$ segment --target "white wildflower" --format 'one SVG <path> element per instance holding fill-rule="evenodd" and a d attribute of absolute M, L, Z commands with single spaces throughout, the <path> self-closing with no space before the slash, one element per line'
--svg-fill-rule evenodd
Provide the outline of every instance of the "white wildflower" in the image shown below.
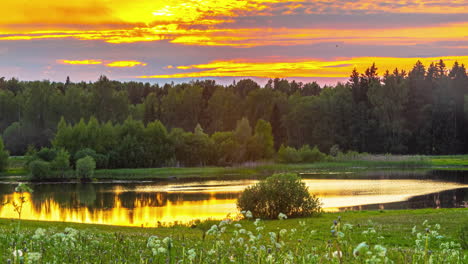
<path fill-rule="evenodd" d="M 279 220 L 283 220 L 287 219 L 287 215 L 283 214 L 284 213 L 280 213 L 279 212 L 278 217 Z"/>
<path fill-rule="evenodd" d="M 249 218 L 253 218 L 252 212 L 251 211 L 247 211 L 245 214 L 245 217 L 251 219 Z"/>
<path fill-rule="evenodd" d="M 353 255 L 356 257 L 360 255 L 366 251 L 367 251 L 368 247 L 369 246 L 365 243 L 367 242 L 361 242 L 353 251 Z"/>
<path fill-rule="evenodd" d="M 342 252 L 340 251 L 334 251 L 332 255 L 333 255 L 334 258 L 342 258 Z"/>
<path fill-rule="evenodd" d="M 23 255 L 23 254 L 22 250 L 21 250 L 17 249 L 19 250 L 14 250 L 13 252 L 13 256 L 16 257 L 22 257 Z"/>

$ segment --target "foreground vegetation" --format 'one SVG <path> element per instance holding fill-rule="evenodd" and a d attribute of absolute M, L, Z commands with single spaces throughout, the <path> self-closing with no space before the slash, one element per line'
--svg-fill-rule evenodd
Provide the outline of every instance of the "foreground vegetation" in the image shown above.
<path fill-rule="evenodd" d="M 418 210 L 325 213 L 318 217 L 260 221 L 254 218 L 237 221 L 211 221 L 200 223 L 194 223 L 191 227 L 179 226 L 155 228 L 137 228 L 50 222 L 22 221 L 21 228 L 17 234 L 17 220 L 0 219 L 0 263 L 20 263 L 21 258 L 27 263 L 233 263 L 427 263 L 467 263 L 468 213 L 467 209 L 422 209 Z"/>
<path fill-rule="evenodd" d="M 225 178 L 238 178 L 270 175 L 274 173 L 285 172 L 295 172 L 299 173 L 316 172 L 338 172 L 342 171 L 351 172 L 357 172 L 375 169 L 402 169 L 443 170 L 468 170 L 468 155 L 434 156 L 409 156 L 387 155 L 359 155 L 361 156 L 338 157 L 324 162 L 288 164 L 281 163 L 267 162 L 247 163 L 242 165 L 227 167 L 216 167 L 212 166 L 198 167 L 175 167 L 153 168 L 129 169 L 99 169 L 94 172 L 93 179 L 118 179 L 122 180 L 159 179 L 181 179 L 214 178 L 220 177 Z M 0 172 L 0 176 L 20 176 L 19 180 L 30 180 L 30 172 L 26 163 L 28 158 L 21 156 L 14 156 L 9 158 L 9 168 L 4 172 Z M 64 173 L 62 180 L 73 179 L 77 177 L 76 172 L 72 170 L 69 170 Z"/>

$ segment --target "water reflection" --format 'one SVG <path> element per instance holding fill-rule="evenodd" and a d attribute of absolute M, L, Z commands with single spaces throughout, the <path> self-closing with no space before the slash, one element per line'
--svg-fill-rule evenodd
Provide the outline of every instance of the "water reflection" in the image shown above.
<path fill-rule="evenodd" d="M 39 184 L 32 185 L 34 192 L 26 195 L 28 201 L 24 206 L 22 218 L 36 220 L 77 222 L 133 226 L 156 226 L 175 222 L 186 223 L 196 219 L 221 219 L 230 213 L 237 213 L 236 200 L 240 192 L 247 186 L 257 182 L 253 180 L 238 180 L 236 181 L 217 181 L 174 183 L 156 183 L 152 182 L 140 183 Z M 434 207 L 459 207 L 467 198 L 468 185 L 464 183 L 441 181 L 409 179 L 392 180 L 388 179 L 379 180 L 351 179 L 305 179 L 310 191 L 322 199 L 325 210 L 332 211 L 344 208 L 353 209 L 389 209 Z M 0 204 L 19 198 L 14 192 L 14 184 L 0 184 Z M 0 218 L 15 218 L 16 215 L 10 203 L 0 207 Z"/>

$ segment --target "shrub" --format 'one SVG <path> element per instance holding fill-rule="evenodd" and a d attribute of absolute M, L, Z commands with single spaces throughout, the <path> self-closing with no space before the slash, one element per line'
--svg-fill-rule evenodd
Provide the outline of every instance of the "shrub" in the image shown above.
<path fill-rule="evenodd" d="M 309 162 L 309 163 L 325 161 L 327 159 L 327 155 L 321 152 L 320 151 L 316 145 L 312 150 L 308 145 L 304 145 L 299 151 L 299 154 L 301 158 L 302 162 Z"/>
<path fill-rule="evenodd" d="M 281 163 L 297 163 L 301 162 L 301 157 L 296 149 L 292 147 L 286 147 L 283 145 L 282 145 L 279 150 L 277 156 L 277 161 Z"/>
<path fill-rule="evenodd" d="M 84 179 L 88 179 L 92 177 L 94 175 L 94 171 L 96 167 L 96 163 L 94 159 L 90 156 L 86 156 L 86 157 L 79 159 L 76 163 L 76 168 L 77 176 Z"/>
<path fill-rule="evenodd" d="M 76 161 L 87 156 L 91 157 L 95 160 L 97 169 L 98 168 L 107 168 L 109 164 L 109 157 L 110 156 L 97 153 L 93 149 L 88 148 L 82 149 L 75 153 L 74 158 L 75 162 Z"/>
<path fill-rule="evenodd" d="M 74 158 L 75 161 L 79 161 L 78 160 L 83 158 L 87 156 L 91 156 L 94 160 L 97 154 L 95 150 L 88 148 L 83 148 L 85 149 L 81 149 L 75 153 Z"/>
<path fill-rule="evenodd" d="M 273 219 L 278 217 L 281 212 L 289 217 L 305 217 L 321 212 L 321 205 L 319 199 L 310 194 L 304 182 L 301 181 L 301 178 L 294 174 L 275 174 L 252 186 L 246 188 L 239 198 L 237 204 L 240 210 L 252 212 L 254 217 L 267 218 Z"/>
<path fill-rule="evenodd" d="M 44 161 L 49 162 L 53 161 L 57 155 L 57 151 L 54 149 L 50 149 L 46 147 L 44 148 L 43 148 L 39 151 L 36 153 L 36 157 Z"/>
<path fill-rule="evenodd" d="M 339 145 L 336 144 L 332 146 L 329 151 L 329 155 L 331 155 L 333 157 L 337 157 L 341 152 Z"/>
<path fill-rule="evenodd" d="M 56 156 L 55 159 L 51 162 L 51 166 L 53 170 L 59 171 L 61 172 L 61 176 L 64 177 L 64 172 L 70 168 L 70 154 L 65 150 L 62 149 L 58 151 Z"/>
<path fill-rule="evenodd" d="M 51 173 L 51 168 L 50 163 L 42 160 L 33 160 L 29 165 L 30 170 L 33 180 L 41 180 L 50 177 Z"/>
<path fill-rule="evenodd" d="M 8 165 L 8 161 L 9 155 L 8 151 L 4 149 L 4 146 L 2 138 L 0 136 L 0 172 L 6 170 L 6 169 Z"/>

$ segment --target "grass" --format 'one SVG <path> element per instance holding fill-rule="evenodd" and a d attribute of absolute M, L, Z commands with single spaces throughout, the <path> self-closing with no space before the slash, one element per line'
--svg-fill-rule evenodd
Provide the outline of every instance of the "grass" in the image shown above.
<path fill-rule="evenodd" d="M 78 263 L 177 263 L 250 263 L 254 262 L 263 263 L 364 263 L 369 257 L 378 258 L 383 262 L 386 258 L 393 260 L 397 263 L 424 263 L 430 249 L 433 263 L 464 263 L 467 250 L 455 245 L 467 239 L 461 236 L 461 228 L 467 226 L 468 209 L 423 209 L 419 210 L 380 211 L 365 211 L 334 213 L 325 213 L 318 217 L 312 218 L 261 221 L 243 220 L 225 225 L 212 228 L 220 222 L 208 221 L 190 227 L 180 226 L 153 228 L 119 227 L 113 226 L 52 222 L 22 221 L 19 237 L 15 234 L 16 220 L 0 219 L 0 263 L 6 263 L 8 259 L 14 260 L 13 252 L 21 240 L 21 250 L 40 253 L 42 262 L 37 263 L 55 262 Z M 368 253 L 356 257 L 353 253 L 360 242 L 365 242 L 369 246 L 363 249 Z M 453 241 L 444 252 L 440 247 L 449 241 Z M 385 253 L 379 252 L 377 246 L 385 248 Z M 332 222 L 338 218 L 342 217 L 336 226 Z M 422 242 L 422 246 L 418 246 L 417 235 Z M 443 234 L 442 238 L 435 238 L 438 233 Z M 417 233 L 413 234 L 412 229 L 415 225 Z M 458 254 L 458 258 L 449 258 L 454 254 Z M 425 228 L 429 228 L 432 233 L 426 233 Z M 335 230 L 337 235 L 332 235 L 331 229 Z M 37 232 L 38 227 L 46 230 Z M 427 225 L 421 224 L 427 219 Z M 440 224 L 439 231 L 435 224 Z M 28 261 L 27 252 L 24 257 Z M 159 236 L 155 238 L 148 239 L 152 236 Z M 163 241 L 166 236 L 170 238 Z M 424 246 L 427 238 L 428 244 Z"/>
<path fill-rule="evenodd" d="M 354 172 L 372 169 L 413 169 L 440 170 L 468 170 L 468 155 L 433 156 L 405 155 L 364 155 L 360 154 L 355 156 L 343 156 L 334 160 L 314 163 L 284 164 L 269 162 L 265 162 L 251 163 L 238 166 L 228 167 L 199 167 L 177 168 L 168 167 L 162 168 L 109 169 L 96 170 L 94 178 L 99 179 L 128 179 L 132 180 L 155 179 L 189 179 L 230 177 L 241 178 L 250 178 L 254 176 L 259 176 L 270 175 L 274 173 L 291 172 L 305 173 L 310 172 L 350 171 Z M 23 176 L 22 180 L 28 180 L 28 172 L 24 167 L 25 161 L 23 157 L 10 157 L 10 167 L 6 172 L 0 173 L 0 176 Z M 70 178 L 74 178 L 73 172 L 70 170 Z"/>

